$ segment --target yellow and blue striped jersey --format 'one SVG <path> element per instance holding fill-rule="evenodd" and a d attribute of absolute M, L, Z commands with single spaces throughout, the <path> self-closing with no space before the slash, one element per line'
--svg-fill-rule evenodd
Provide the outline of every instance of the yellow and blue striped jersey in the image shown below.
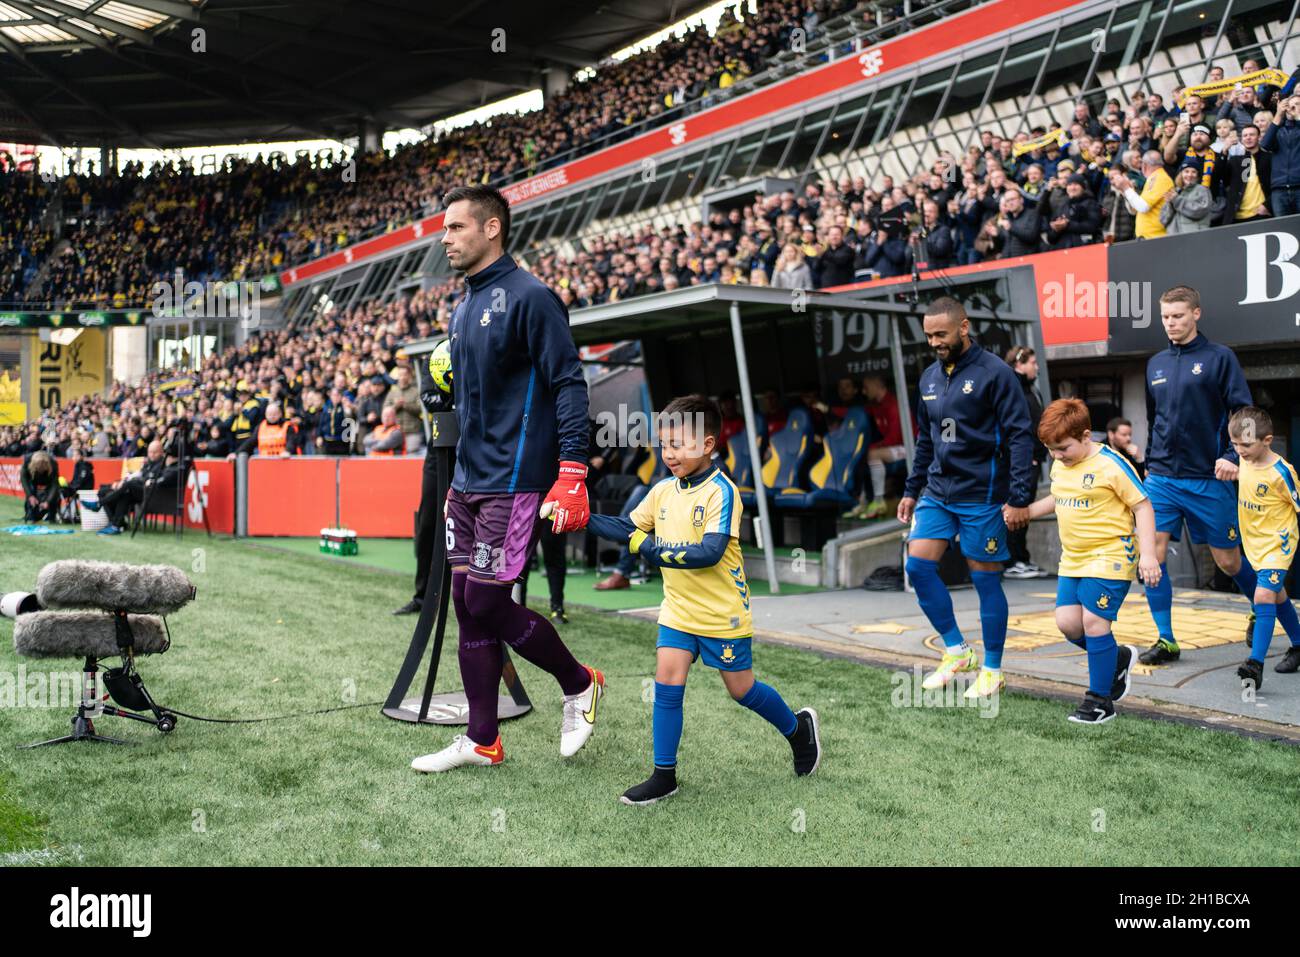
<path fill-rule="evenodd" d="M 1254 569 L 1288 569 L 1292 563 L 1297 536 L 1297 512 L 1300 508 L 1300 495 L 1296 492 L 1299 484 L 1295 467 L 1278 456 L 1273 463 L 1265 466 L 1256 466 L 1243 460 L 1239 463 L 1238 484 L 1238 515 L 1242 548 Z"/>
<path fill-rule="evenodd" d="M 1147 498 L 1144 487 L 1129 462 L 1108 447 L 1097 445 L 1093 454 L 1069 467 L 1055 460 L 1051 470 L 1051 486 L 1062 549 L 1058 575 L 1069 577 L 1087 577 L 1117 580 L 1131 580 L 1135 577 L 1139 553 L 1132 508 Z"/>
<path fill-rule="evenodd" d="M 697 479 L 681 480 L 671 477 L 655 484 L 630 516 L 637 529 L 654 535 L 663 579 L 664 595 L 658 623 L 689 633 L 714 638 L 746 637 L 753 634 L 750 597 L 739 540 L 742 506 L 737 488 L 721 470 L 715 467 Z M 720 533 L 729 537 L 719 563 L 701 568 L 674 568 L 674 556 L 685 561 L 685 552 L 673 549 L 700 545 L 706 533 Z"/>

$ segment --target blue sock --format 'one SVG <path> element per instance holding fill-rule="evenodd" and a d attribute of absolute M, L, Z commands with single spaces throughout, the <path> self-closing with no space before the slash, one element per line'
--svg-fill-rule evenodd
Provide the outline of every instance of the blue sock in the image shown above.
<path fill-rule="evenodd" d="M 1257 587 L 1257 574 L 1243 553 L 1241 559 L 1241 564 L 1238 572 L 1231 576 L 1244 597 L 1252 601 Z"/>
<path fill-rule="evenodd" d="M 1256 616 L 1252 639 L 1251 658 L 1262 663 L 1269 648 L 1277 619 L 1277 606 L 1272 604 L 1256 603 L 1252 605 Z"/>
<path fill-rule="evenodd" d="M 1290 641 L 1292 646 L 1300 645 L 1300 621 L 1295 608 L 1289 598 L 1276 605 L 1276 616 L 1279 623 L 1281 623 Z"/>
<path fill-rule="evenodd" d="M 1086 642 L 1083 636 L 1076 637 L 1072 637 L 1065 635 L 1065 639 L 1081 649 L 1086 650 Z"/>
<path fill-rule="evenodd" d="M 1149 608 L 1156 625 L 1159 637 L 1170 644 L 1176 644 L 1172 628 L 1172 601 L 1173 593 L 1166 564 L 1161 562 L 1161 579 L 1156 587 L 1146 586 L 1145 593 Z"/>
<path fill-rule="evenodd" d="M 1007 599 L 1001 583 L 1001 572 L 971 571 L 971 577 L 979 597 L 984 651 L 984 668 L 1000 669 L 1006 636 L 1009 612 Z"/>
<path fill-rule="evenodd" d="M 919 605 L 931 624 L 939 633 L 948 649 L 962 646 L 964 639 L 956 624 L 950 594 L 939 576 L 937 562 L 908 555 L 906 562 L 906 572 L 916 592 Z"/>
<path fill-rule="evenodd" d="M 1088 659 L 1089 679 L 1089 690 L 1098 695 L 1109 698 L 1114 681 L 1119 647 L 1110 632 L 1101 636 L 1085 636 Z"/>
<path fill-rule="evenodd" d="M 653 739 L 654 761 L 656 767 L 673 768 L 677 762 L 677 753 L 682 733 L 684 685 L 668 685 L 656 681 L 653 711 Z"/>
<path fill-rule="evenodd" d="M 737 702 L 742 706 L 754 711 L 774 726 L 783 735 L 787 737 L 797 729 L 797 720 L 795 715 L 777 691 L 767 684 L 756 680 L 749 691 Z"/>

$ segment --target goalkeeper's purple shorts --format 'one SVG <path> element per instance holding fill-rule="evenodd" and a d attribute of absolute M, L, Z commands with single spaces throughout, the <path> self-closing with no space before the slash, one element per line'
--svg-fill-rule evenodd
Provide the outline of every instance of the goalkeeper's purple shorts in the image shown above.
<path fill-rule="evenodd" d="M 467 566 L 471 577 L 479 580 L 512 583 L 522 577 L 527 562 L 536 546 L 538 531 L 538 511 L 545 495 L 541 491 L 509 494 L 463 493 L 451 489 L 447 501 L 446 531 L 449 562 L 453 568 Z"/>

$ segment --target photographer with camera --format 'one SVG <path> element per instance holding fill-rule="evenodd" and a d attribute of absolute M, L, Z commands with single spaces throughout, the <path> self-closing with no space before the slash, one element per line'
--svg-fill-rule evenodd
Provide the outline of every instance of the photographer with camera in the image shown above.
<path fill-rule="evenodd" d="M 935 269 L 947 269 L 955 264 L 956 244 L 951 228 L 941 217 L 941 210 L 939 204 L 933 200 L 925 200 L 922 205 L 922 219 L 920 224 L 911 230 L 912 256 L 918 268 Z"/>
<path fill-rule="evenodd" d="M 880 209 L 872 216 L 875 231 L 859 251 L 855 263 L 855 269 L 858 274 L 870 271 L 883 278 L 906 275 L 911 269 L 911 254 L 908 247 L 908 225 L 905 215 L 897 206 L 893 194 L 886 194 L 881 197 Z"/>

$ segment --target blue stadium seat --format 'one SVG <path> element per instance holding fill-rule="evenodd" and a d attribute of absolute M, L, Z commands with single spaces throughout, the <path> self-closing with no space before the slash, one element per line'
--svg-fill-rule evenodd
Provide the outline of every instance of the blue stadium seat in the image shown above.
<path fill-rule="evenodd" d="M 723 465 L 728 475 L 739 490 L 743 506 L 751 509 L 757 507 L 754 489 L 754 469 L 744 432 L 732 436 L 728 442 L 728 449 Z"/>
<path fill-rule="evenodd" d="M 728 475 L 737 486 L 741 494 L 742 503 L 746 508 L 755 509 L 757 504 L 754 492 L 755 480 L 753 464 L 745 431 L 731 435 L 727 442 L 727 452 L 722 463 Z M 758 449 L 761 458 L 767 439 L 767 426 L 765 417 L 760 413 L 755 413 L 755 421 Z"/>
<path fill-rule="evenodd" d="M 854 474 L 866 450 L 869 422 L 866 411 L 860 406 L 849 410 L 841 424 L 825 436 L 823 457 L 812 467 L 810 474 L 810 489 L 784 488 L 774 499 L 775 506 L 782 509 L 834 509 L 838 511 L 852 506 L 856 500 L 853 487 Z"/>
<path fill-rule="evenodd" d="M 649 448 L 647 455 L 635 469 L 635 474 L 643 484 L 652 485 L 669 476 L 670 473 L 657 449 Z"/>
<path fill-rule="evenodd" d="M 796 407 L 790 411 L 785 425 L 769 438 L 769 454 L 761 469 L 762 482 L 772 496 L 778 496 L 790 489 L 803 491 L 797 488 L 797 477 L 811 451 L 812 439 L 812 423 L 810 414 L 803 407 Z"/>

